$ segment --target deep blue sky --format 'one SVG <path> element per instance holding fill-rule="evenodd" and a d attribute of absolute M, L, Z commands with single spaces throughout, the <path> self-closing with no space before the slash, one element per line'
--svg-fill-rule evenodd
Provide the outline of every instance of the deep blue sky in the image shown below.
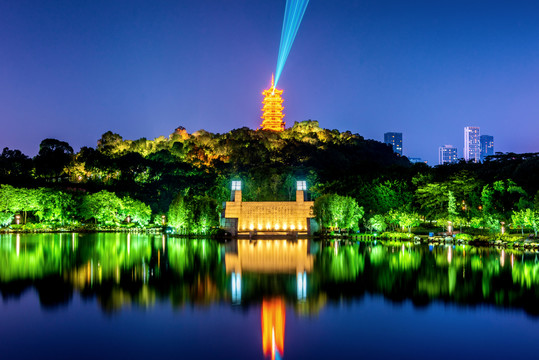
<path fill-rule="evenodd" d="M 261 91 L 269 85 L 271 73 L 275 71 L 285 0 L 98 1 L 48 1 L 0 0 L 0 147 L 19 148 L 30 156 L 35 154 L 42 139 L 52 137 L 67 141 L 77 150 L 81 146 L 94 146 L 102 133 L 111 130 L 128 139 L 169 135 L 180 124 L 192 132 L 202 128 L 216 133 L 244 126 L 255 128 L 260 124 Z M 404 155 L 424 158 L 436 165 L 438 145 L 454 144 L 462 157 L 464 125 L 481 126 L 481 133 L 495 136 L 495 151 L 539 152 L 539 1 L 449 0 L 424 1 L 380 0 L 311 0 L 279 84 L 284 90 L 286 120 L 288 124 L 307 119 L 318 119 L 322 127 L 356 132 L 368 138 L 382 140 L 385 131 L 404 132 Z"/>

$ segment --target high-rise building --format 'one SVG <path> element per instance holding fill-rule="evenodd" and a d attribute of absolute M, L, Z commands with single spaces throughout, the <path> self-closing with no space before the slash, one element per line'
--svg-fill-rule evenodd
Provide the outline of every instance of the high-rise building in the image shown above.
<path fill-rule="evenodd" d="M 463 156 L 466 161 L 472 161 L 476 163 L 480 161 L 480 127 L 468 126 L 464 128 L 464 151 Z"/>
<path fill-rule="evenodd" d="M 481 135 L 480 138 L 480 156 L 481 162 L 483 162 L 487 156 L 494 155 L 494 137 L 490 135 Z"/>
<path fill-rule="evenodd" d="M 402 143 L 402 133 L 393 132 L 389 132 L 384 134 L 384 143 L 392 146 L 394 152 L 400 156 L 402 156 L 402 152 L 403 148 Z"/>
<path fill-rule="evenodd" d="M 282 96 L 283 90 L 279 90 L 275 88 L 273 75 L 272 74 L 271 87 L 263 91 L 264 98 L 262 111 L 263 111 L 261 128 L 264 130 L 283 131 L 285 127 L 285 122 L 283 121 L 284 115 L 282 112 L 284 108 L 282 105 L 283 101 Z"/>
<path fill-rule="evenodd" d="M 457 152 L 457 148 L 452 145 L 445 145 L 441 147 L 439 147 L 439 165 L 455 163 L 458 161 Z"/>

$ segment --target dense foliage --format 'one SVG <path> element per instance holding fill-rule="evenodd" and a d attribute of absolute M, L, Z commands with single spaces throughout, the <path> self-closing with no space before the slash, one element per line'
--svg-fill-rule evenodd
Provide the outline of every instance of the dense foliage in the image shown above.
<path fill-rule="evenodd" d="M 242 179 L 243 200 L 294 200 L 296 180 L 307 180 L 310 199 L 320 198 L 319 205 L 329 199 L 320 196 L 334 194 L 350 200 L 347 212 L 328 220 L 321 211 L 318 219 L 323 227 L 354 228 L 360 225 L 372 231 L 411 231 L 418 226 L 447 230 L 449 226 L 474 232 L 500 231 L 502 226 L 521 232 L 536 232 L 539 215 L 539 154 L 499 154 L 490 157 L 482 164 L 466 163 L 429 167 L 424 164 L 410 164 L 406 158 L 395 155 L 389 146 L 351 133 L 320 128 L 317 121 L 303 121 L 280 133 L 240 128 L 220 135 L 201 130 L 189 135 L 181 126 L 167 138 L 125 140 L 119 135 L 108 131 L 99 139 L 96 148 L 84 147 L 75 153 L 69 144 L 55 139 L 46 139 L 41 143 L 38 155 L 31 159 L 17 150 L 4 149 L 0 157 L 0 183 L 13 186 L 10 199 L 0 198 L 0 221 L 6 225 L 19 213 L 23 222 L 32 221 L 63 223 L 69 220 L 90 221 L 103 224 L 118 223 L 128 216 L 136 223 L 147 224 L 152 216 L 144 206 L 148 205 L 157 223 L 164 214 L 175 227 L 189 232 L 193 226 L 206 229 L 216 226 L 221 204 L 230 198 L 230 180 Z M 38 191 L 39 195 L 25 196 L 28 191 Z"/>
<path fill-rule="evenodd" d="M 363 208 L 361 208 L 353 198 L 332 194 L 329 194 L 321 196 L 314 201 L 313 212 L 318 222 L 322 228 L 333 228 L 357 230 L 359 227 L 359 220 L 363 215 Z"/>

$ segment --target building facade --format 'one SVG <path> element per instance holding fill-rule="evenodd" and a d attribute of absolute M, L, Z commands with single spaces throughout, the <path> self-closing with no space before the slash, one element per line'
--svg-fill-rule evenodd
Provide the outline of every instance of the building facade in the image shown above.
<path fill-rule="evenodd" d="M 480 127 L 468 126 L 464 128 L 464 151 L 463 156 L 466 161 L 472 161 L 476 163 L 480 161 Z"/>
<path fill-rule="evenodd" d="M 402 133 L 394 132 L 389 132 L 384 134 L 384 143 L 392 146 L 394 152 L 400 156 L 402 156 L 403 152 L 403 148 Z"/>
<path fill-rule="evenodd" d="M 445 145 L 441 147 L 439 147 L 439 165 L 441 165 L 455 163 L 458 161 L 457 152 L 457 148 L 452 145 Z"/>
<path fill-rule="evenodd" d="M 241 234 L 280 234 L 284 235 L 292 233 L 299 234 L 309 234 L 311 230 L 311 221 L 314 217 L 312 208 L 315 202 L 311 201 L 305 201 L 307 187 L 305 181 L 297 181 L 296 201 L 276 201 L 246 202 L 242 201 L 241 181 L 232 181 L 232 197 L 231 201 L 225 203 L 224 219 L 223 228 L 234 235 Z"/>
<path fill-rule="evenodd" d="M 494 155 L 494 140 L 493 136 L 489 135 L 481 135 L 480 138 L 480 158 L 481 162 L 483 162 L 487 156 Z"/>

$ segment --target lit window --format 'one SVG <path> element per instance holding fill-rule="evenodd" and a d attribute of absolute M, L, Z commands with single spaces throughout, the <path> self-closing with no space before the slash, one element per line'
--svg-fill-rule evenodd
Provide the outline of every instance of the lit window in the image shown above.
<path fill-rule="evenodd" d="M 232 188 L 233 192 L 235 190 L 241 190 L 241 181 L 232 181 Z"/>
<path fill-rule="evenodd" d="M 308 190 L 306 188 L 306 181 L 297 181 L 297 190 L 300 191 L 304 191 Z"/>

